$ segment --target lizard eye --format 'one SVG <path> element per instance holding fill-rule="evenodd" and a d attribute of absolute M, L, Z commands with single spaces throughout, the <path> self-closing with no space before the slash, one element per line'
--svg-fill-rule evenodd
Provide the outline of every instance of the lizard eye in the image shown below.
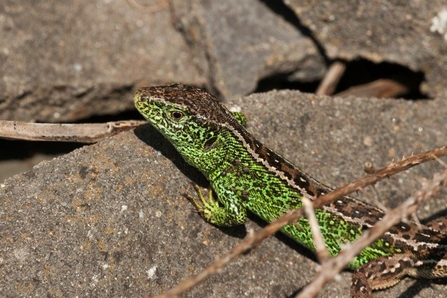
<path fill-rule="evenodd" d="M 182 112 L 178 111 L 172 111 L 171 114 L 171 118 L 174 120 L 179 120 L 185 115 Z"/>

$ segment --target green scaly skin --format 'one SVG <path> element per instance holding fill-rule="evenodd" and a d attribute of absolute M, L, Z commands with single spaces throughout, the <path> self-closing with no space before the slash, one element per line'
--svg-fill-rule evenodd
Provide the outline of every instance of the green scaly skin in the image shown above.
<path fill-rule="evenodd" d="M 205 220 L 217 226 L 233 226 L 245 223 L 248 210 L 270 223 L 289 210 L 302 207 L 301 197 L 306 196 L 311 199 L 330 190 L 323 185 L 280 156 L 257 141 L 245 128 L 245 117 L 239 113 L 231 113 L 212 96 L 203 90 L 178 84 L 140 89 L 134 97 L 135 106 L 144 117 L 171 142 L 188 163 L 200 170 L 210 182 L 212 188 L 218 199 L 205 199 L 199 193 L 200 201 L 192 200 Z M 363 230 L 370 227 L 384 215 L 382 210 L 348 197 L 346 197 L 315 211 L 316 215 L 326 246 L 332 256 L 337 255 L 344 244 L 354 241 L 360 236 Z M 419 248 L 406 244 L 405 239 L 417 235 L 417 227 L 412 223 L 402 224 L 364 249 L 348 266 L 354 270 L 377 258 L 387 259 L 400 254 L 412 257 Z M 298 222 L 284 227 L 283 232 L 308 248 L 315 251 L 310 227 L 307 218 L 300 218 Z M 426 228 L 423 232 L 434 237 L 426 242 L 441 240 L 432 229 Z M 392 285 L 400 280 L 400 275 L 384 286 Z M 369 284 L 373 289 L 382 287 L 383 284 Z M 407 228 L 410 232 L 408 237 L 403 237 Z M 445 244 L 440 250 L 439 254 L 445 253 Z M 418 275 L 409 272 L 403 274 Z"/>

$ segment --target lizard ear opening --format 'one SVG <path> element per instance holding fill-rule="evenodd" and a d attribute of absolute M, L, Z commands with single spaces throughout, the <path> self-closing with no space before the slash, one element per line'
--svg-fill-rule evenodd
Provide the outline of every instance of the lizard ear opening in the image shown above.
<path fill-rule="evenodd" d="M 204 150 L 206 151 L 212 149 L 213 144 L 217 141 L 217 137 L 215 136 L 213 136 L 207 140 L 204 145 Z"/>

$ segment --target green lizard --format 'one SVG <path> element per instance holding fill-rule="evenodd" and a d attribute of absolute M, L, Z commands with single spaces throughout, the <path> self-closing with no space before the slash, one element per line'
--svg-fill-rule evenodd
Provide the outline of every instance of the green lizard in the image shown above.
<path fill-rule="evenodd" d="M 187 162 L 201 171 L 210 182 L 212 189 L 217 196 L 217 200 L 212 197 L 204 198 L 199 192 L 199 200 L 191 200 L 205 220 L 217 226 L 233 226 L 245 223 L 248 210 L 270 223 L 288 210 L 302 207 L 302 196 L 312 199 L 331 190 L 258 141 L 245 128 L 245 117 L 239 113 L 231 113 L 210 94 L 200 89 L 179 84 L 174 85 L 142 88 L 136 92 L 134 99 L 135 105 L 139 112 L 172 143 Z M 347 266 L 354 270 L 351 292 L 352 297 L 371 297 L 372 290 L 383 289 L 395 285 L 406 275 L 425 278 L 447 277 L 447 234 L 427 226 L 420 228 L 413 222 L 402 222 L 367 247 Z M 329 205 L 315 211 L 316 216 L 327 248 L 332 256 L 337 255 L 345 243 L 352 242 L 360 236 L 362 231 L 371 227 L 384 216 L 384 211 L 350 197 L 344 197 Z M 310 249 L 315 251 L 309 224 L 307 218 L 300 218 L 297 223 L 285 226 L 282 231 L 295 240 Z M 433 223 L 433 227 L 441 228 L 444 223 Z"/>

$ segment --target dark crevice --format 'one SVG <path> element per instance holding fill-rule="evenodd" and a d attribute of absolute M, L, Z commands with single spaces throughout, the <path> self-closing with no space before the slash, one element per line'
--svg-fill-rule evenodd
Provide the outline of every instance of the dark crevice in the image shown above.
<path fill-rule="evenodd" d="M 0 139 L 0 161 L 11 160 L 26 160 L 32 157 L 37 154 L 50 155 L 58 155 L 65 154 L 83 146 L 84 144 L 77 143 L 63 142 L 30 141 L 12 140 L 8 140 Z"/>
<path fill-rule="evenodd" d="M 373 82 L 380 79 L 389 79 L 406 86 L 408 92 L 396 96 L 396 97 L 413 100 L 418 99 L 429 99 L 428 95 L 421 92 L 420 87 L 425 79 L 423 72 L 415 72 L 406 67 L 397 64 L 385 62 L 378 64 L 365 59 L 358 59 L 346 63 L 346 70 L 339 82 L 335 91 L 335 94 L 346 90 L 352 87 L 362 85 Z M 264 78 L 258 82 L 258 85 L 254 92 L 265 92 L 276 89 L 285 89 L 300 90 L 301 92 L 314 93 L 321 81 L 306 82 L 290 81 L 290 73 L 285 74 L 277 74 Z"/>
<path fill-rule="evenodd" d="M 267 92 L 275 89 L 279 90 L 283 89 L 300 90 L 301 92 L 314 93 L 317 88 L 319 84 L 319 81 L 307 82 L 293 81 L 289 80 L 291 73 L 284 73 L 282 74 L 275 74 L 264 78 L 259 80 L 256 88 L 252 93 Z"/>
<path fill-rule="evenodd" d="M 387 62 L 375 63 L 365 59 L 358 59 L 353 61 L 347 62 L 346 69 L 335 91 L 335 94 L 351 87 L 360 85 L 375 81 L 379 79 L 390 79 L 399 83 L 407 87 L 409 91 L 405 94 L 401 94 L 400 97 L 407 99 L 424 99 L 429 98 L 428 95 L 420 92 L 420 87 L 425 78 L 423 73 L 413 71 L 408 68 L 401 65 Z"/>
<path fill-rule="evenodd" d="M 133 109 L 116 114 L 102 115 L 97 115 L 77 121 L 71 122 L 69 123 L 101 123 L 118 121 L 131 120 L 144 120 L 140 113 L 135 109 Z"/>
<path fill-rule="evenodd" d="M 29 170 L 36 164 L 43 160 L 48 160 L 58 156 L 63 155 L 89 144 L 70 142 L 27 141 L 17 140 L 6 140 L 0 138 L 0 182 L 8 177 L 21 172 Z M 130 120 L 134 119 L 143 120 L 141 115 L 135 110 L 109 115 L 97 116 L 86 118 L 81 121 L 71 122 L 69 123 L 100 123 L 124 120 Z"/>

